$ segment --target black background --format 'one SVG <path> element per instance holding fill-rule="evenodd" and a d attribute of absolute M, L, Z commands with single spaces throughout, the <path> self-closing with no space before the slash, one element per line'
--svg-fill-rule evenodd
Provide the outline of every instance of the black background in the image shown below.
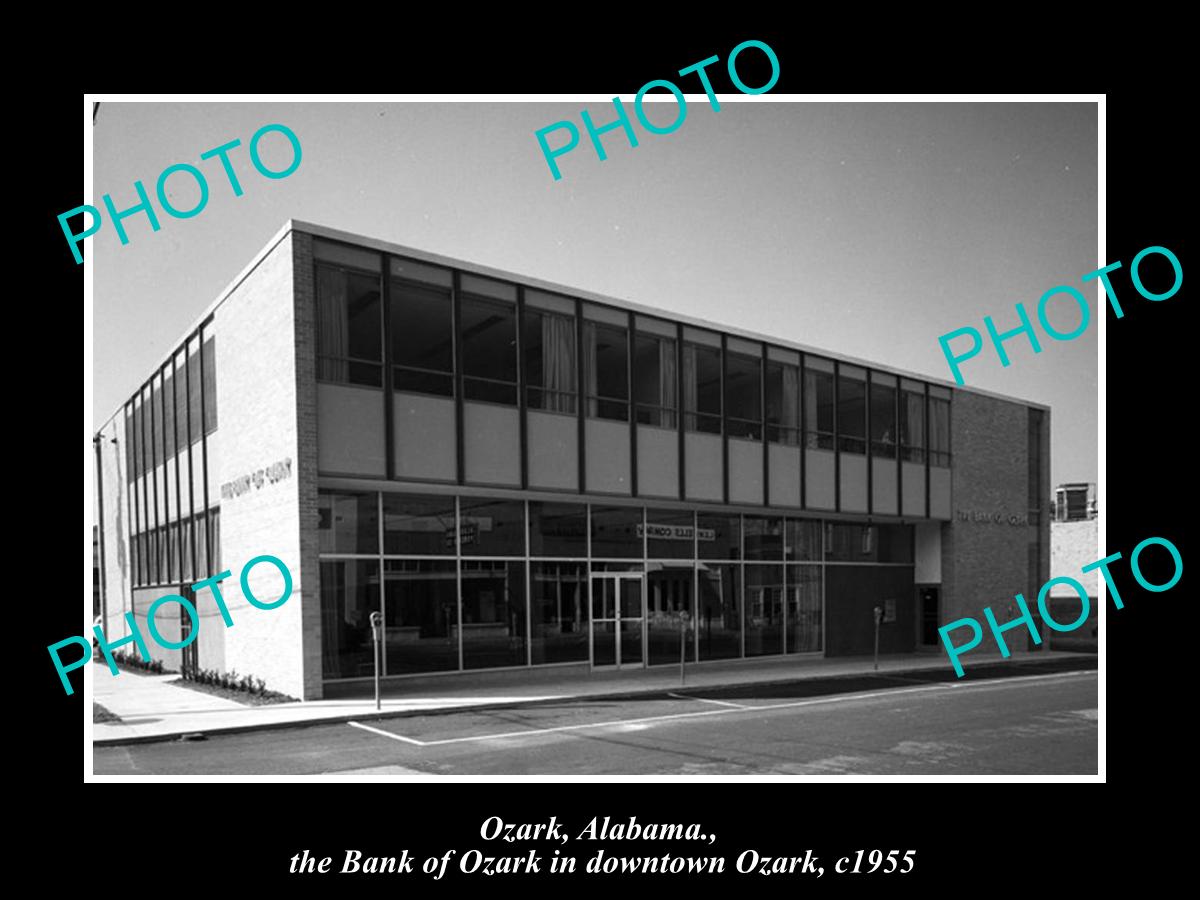
<path fill-rule="evenodd" d="M 700 824 L 720 837 L 716 846 L 612 844 L 607 852 L 726 856 L 730 870 L 738 851 L 753 848 L 765 855 L 820 855 L 825 878 L 725 874 L 717 877 L 655 876 L 625 881 L 637 890 L 685 891 L 712 885 L 727 890 L 888 889 L 916 885 L 987 891 L 1001 881 L 1013 889 L 1080 885 L 1102 870 L 1156 866 L 1148 855 L 1164 827 L 1154 816 L 1132 818 L 1131 805 L 1174 785 L 1189 756 L 1178 740 L 1183 661 L 1191 651 L 1186 576 L 1172 591 L 1151 595 L 1134 584 L 1123 561 L 1114 567 L 1126 608 L 1107 612 L 1105 801 L 1094 784 L 1020 783 L 827 784 L 796 778 L 780 783 L 491 783 L 198 785 L 194 784 L 82 784 L 83 694 L 66 698 L 44 648 L 78 628 L 78 594 L 31 574 L 10 603 L 29 597 L 17 642 L 30 663 L 10 669 L 20 695 L 32 698 L 27 736 L 14 721 L 9 744 L 33 762 L 46 801 L 34 817 L 43 848 L 66 852 L 95 883 L 155 886 L 240 890 L 259 885 L 318 890 L 433 893 L 466 889 L 603 890 L 619 876 L 456 877 L 435 884 L 425 875 L 288 876 L 288 859 L 303 849 L 338 860 L 348 847 L 376 856 L 429 855 L 475 847 L 490 855 L 520 855 L 534 844 L 483 844 L 478 826 L 492 814 L 515 823 L 565 819 L 574 835 L 594 816 Z M 1099 498 L 1110 552 L 1125 554 L 1151 534 L 1171 539 L 1188 560 L 1183 523 L 1192 487 L 1183 458 L 1194 449 L 1185 428 L 1196 405 L 1184 373 L 1186 289 L 1158 304 L 1137 296 L 1129 280 L 1128 263 L 1145 246 L 1172 248 L 1187 271 L 1183 227 L 1183 142 L 1175 138 L 1184 102 L 1159 84 L 1107 93 L 1107 262 L 1124 262 L 1113 278 L 1126 314 L 1120 321 L 1107 311 L 1107 492 Z M 270 73 L 220 85 L 222 90 L 471 91 L 538 93 L 599 92 L 629 100 L 643 83 L 715 54 L 723 61 L 709 69 L 717 93 L 733 92 L 723 68 L 729 49 L 748 37 L 766 41 L 779 56 L 782 76 L 771 94 L 896 89 L 927 92 L 1105 90 L 1112 76 L 1075 71 L 1066 85 L 1045 70 L 1023 69 L 1021 83 L 1004 55 L 967 67 L 911 48 L 895 54 L 895 66 L 863 67 L 850 51 L 837 65 L 817 65 L 813 46 L 839 37 L 805 29 L 713 29 L 662 39 L 631 24 L 584 42 L 577 27 L 551 40 L 450 36 L 391 50 L 385 62 L 333 68 L 347 76 L 334 86 L 304 75 L 314 58 L 298 51 Z M 65 88 L 28 105 L 38 136 L 32 162 L 39 177 L 21 178 L 21 225 L 35 230 L 22 244 L 41 260 L 34 283 L 9 304 L 68 311 L 81 302 L 82 266 L 76 266 L 55 218 L 80 203 L 81 94 Z M 832 877 L 832 860 L 860 849 L 917 849 L 917 867 L 910 875 Z M 29 503 L 31 545 L 53 545 L 62 525 L 55 500 L 44 495 Z M 46 397 L 17 397 L 28 429 L 63 447 L 69 443 L 42 430 Z M 179 84 L 128 84 L 124 90 L 211 91 L 215 85 L 179 72 Z M 756 50 L 739 57 L 739 73 L 750 86 L 765 83 L 768 70 L 755 71 Z M 78 446 L 88 467 L 94 467 L 88 407 Z M 77 570 L 45 558 L 12 562 L 18 569 L 35 565 Z M 561 849 L 585 857 L 602 845 L 572 843 Z M 1166 580 L 1150 562 L 1144 568 L 1151 580 Z M 906 64 L 920 55 L 922 79 Z M 84 547 L 90 540 L 90 517 L 84 516 Z"/>

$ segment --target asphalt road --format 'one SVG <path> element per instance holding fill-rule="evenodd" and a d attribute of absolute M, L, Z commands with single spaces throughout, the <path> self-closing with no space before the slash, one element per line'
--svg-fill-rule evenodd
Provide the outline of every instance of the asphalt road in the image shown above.
<path fill-rule="evenodd" d="M 584 699 L 525 707 L 386 719 L 210 737 L 206 740 L 94 748 L 96 774 L 288 774 L 581 775 L 1096 774 L 1098 758 L 1096 670 L 1064 671 L 1010 667 L 959 681 L 946 681 L 941 675 L 842 679 L 832 688 L 801 682 L 623 698 Z"/>

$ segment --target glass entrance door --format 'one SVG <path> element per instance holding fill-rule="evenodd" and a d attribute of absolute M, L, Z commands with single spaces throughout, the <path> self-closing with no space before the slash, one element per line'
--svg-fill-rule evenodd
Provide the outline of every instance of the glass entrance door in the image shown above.
<path fill-rule="evenodd" d="M 591 620 L 592 646 L 592 663 L 594 667 L 632 668 L 644 666 L 644 637 L 643 578 L 641 574 L 619 573 L 604 573 L 592 575 L 592 616 Z"/>

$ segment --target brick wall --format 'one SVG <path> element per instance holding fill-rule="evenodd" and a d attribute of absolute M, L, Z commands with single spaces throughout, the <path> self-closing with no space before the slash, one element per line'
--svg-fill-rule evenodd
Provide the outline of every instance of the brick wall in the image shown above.
<path fill-rule="evenodd" d="M 1028 406 L 963 391 L 954 391 L 951 418 L 953 463 L 952 486 L 952 520 L 942 525 L 942 557 L 943 577 L 941 625 L 965 617 L 975 617 L 984 628 L 984 644 L 995 650 L 982 610 L 989 605 L 1001 625 L 1019 615 L 1013 595 L 1023 593 L 1030 611 L 1037 617 L 1036 596 L 1028 596 L 1029 585 L 1045 583 L 1049 564 L 1049 528 L 1043 503 L 1039 524 L 1009 524 L 1009 518 L 1029 516 Z M 1046 412 L 1043 427 L 1042 477 L 1038 497 L 1049 497 L 1049 416 Z M 1022 628 L 1004 632 L 1010 650 L 1027 649 L 1028 631 Z M 1030 542 L 1036 541 L 1042 532 L 1043 552 L 1037 571 L 1031 570 Z M 965 640 L 965 630 L 954 639 Z M 977 521 L 979 515 L 987 516 L 987 521 Z"/>
<path fill-rule="evenodd" d="M 292 248 L 294 280 L 294 317 L 297 460 L 296 473 L 302 580 L 310 587 L 301 610 L 303 679 L 303 699 L 322 698 L 321 613 L 319 578 L 319 523 L 317 477 L 318 465 L 316 365 L 316 308 L 311 235 L 292 232 Z"/>

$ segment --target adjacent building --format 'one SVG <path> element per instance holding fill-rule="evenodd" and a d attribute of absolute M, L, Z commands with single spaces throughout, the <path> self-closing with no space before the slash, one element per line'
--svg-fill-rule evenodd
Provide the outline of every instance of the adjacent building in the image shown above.
<path fill-rule="evenodd" d="M 794 342 L 791 335 L 758 335 L 410 248 L 292 220 L 279 230 L 98 433 L 105 632 L 113 639 L 127 633 L 130 612 L 145 634 L 149 604 L 169 592 L 194 599 L 200 614 L 198 638 L 182 651 L 154 650 L 170 668 L 197 666 L 257 675 L 273 689 L 308 699 L 368 689 L 374 666 L 370 613 L 383 614 L 382 665 L 389 680 L 471 671 L 553 667 L 608 671 L 690 662 L 715 665 L 745 658 L 870 654 L 879 609 L 881 653 L 938 650 L 938 625 L 1010 606 L 1015 592 L 1033 596 L 1049 576 L 1049 410 L 1043 406 L 952 385 Z M 291 600 L 273 611 L 248 606 L 238 576 L 247 560 L 269 553 L 286 562 L 294 582 Z M 271 601 L 283 590 L 279 572 L 262 564 L 249 575 L 254 596 Z M 227 568 L 221 591 L 235 624 L 226 628 L 209 590 L 191 591 L 190 584 Z M 179 641 L 194 625 L 171 603 L 155 621 L 164 637 Z M 1009 645 L 1025 649 L 1027 634 L 1013 629 Z"/>
<path fill-rule="evenodd" d="M 1055 649 L 1096 652 L 1098 648 L 1099 609 L 1098 600 L 1098 570 L 1083 572 L 1083 567 L 1105 556 L 1099 546 L 1096 500 L 1096 485 L 1092 483 L 1067 483 L 1056 487 L 1051 528 L 1051 571 L 1054 576 L 1070 576 L 1083 585 L 1088 595 L 1089 615 L 1079 627 L 1068 632 L 1050 631 L 1050 648 Z M 1081 597 L 1070 585 L 1056 584 L 1051 587 L 1048 603 L 1051 614 L 1057 622 L 1067 624 L 1078 620 L 1081 608 Z"/>

